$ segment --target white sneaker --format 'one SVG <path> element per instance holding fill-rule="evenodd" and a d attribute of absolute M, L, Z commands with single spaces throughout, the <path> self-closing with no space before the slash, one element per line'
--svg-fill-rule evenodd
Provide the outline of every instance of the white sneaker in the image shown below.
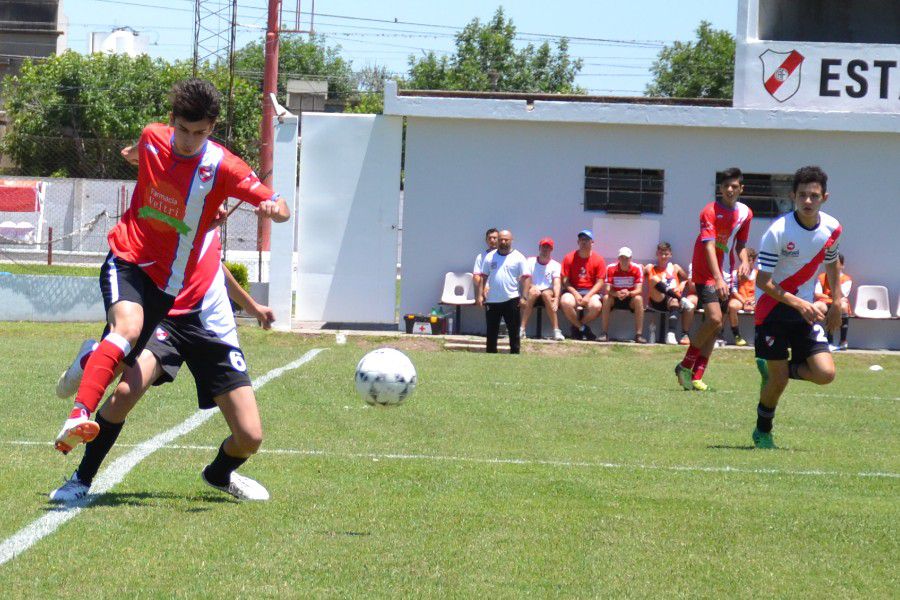
<path fill-rule="evenodd" d="M 219 486 L 212 483 L 206 479 L 205 470 L 200 473 L 203 481 L 212 487 L 229 494 L 240 500 L 259 501 L 267 501 L 270 497 L 269 492 L 258 482 L 248 477 L 241 475 L 236 472 L 232 472 L 230 476 L 230 482 L 228 486 Z"/>
<path fill-rule="evenodd" d="M 561 330 L 557 328 L 558 329 L 554 329 L 553 335 L 553 339 L 556 341 L 565 341 L 565 338 L 566 339 Z"/>
<path fill-rule="evenodd" d="M 99 432 L 100 428 L 96 422 L 90 420 L 90 414 L 82 408 L 80 414 L 76 417 L 71 417 L 66 420 L 62 428 L 55 441 L 55 449 L 65 454 L 67 454 L 78 445 L 82 443 L 87 443 L 95 439 Z"/>
<path fill-rule="evenodd" d="M 520 328 L 519 332 L 520 338 L 521 339 L 523 340 L 526 339 L 526 332 L 525 328 Z"/>
<path fill-rule="evenodd" d="M 677 337 L 673 331 L 669 331 L 666 336 L 666 344 L 675 345 L 679 344 L 678 343 Z"/>
<path fill-rule="evenodd" d="M 61 374 L 57 382 L 56 389 L 57 396 L 64 399 L 72 396 L 76 393 L 83 375 L 83 364 L 85 357 L 95 350 L 98 344 L 94 339 L 84 341 L 71 365 Z"/>
<path fill-rule="evenodd" d="M 65 503 L 72 503 L 86 496 L 90 489 L 90 485 L 84 483 L 79 480 L 76 470 L 72 475 L 63 485 L 52 491 L 49 495 L 50 502 Z"/>
<path fill-rule="evenodd" d="M 683 311 L 689 311 L 694 310 L 695 306 L 687 297 L 682 297 L 680 301 L 680 306 Z"/>

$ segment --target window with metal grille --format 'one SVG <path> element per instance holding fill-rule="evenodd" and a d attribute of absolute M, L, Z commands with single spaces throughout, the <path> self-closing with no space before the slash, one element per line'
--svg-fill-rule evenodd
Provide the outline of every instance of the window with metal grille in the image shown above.
<path fill-rule="evenodd" d="M 751 208 L 755 217 L 764 218 L 774 218 L 792 210 L 792 202 L 789 196 L 791 191 L 793 175 L 778 174 L 743 173 L 743 180 L 744 190 L 739 200 Z M 717 199 L 721 199 L 719 184 L 721 183 L 722 173 L 717 171 L 715 195 Z"/>
<path fill-rule="evenodd" d="M 664 186 L 664 171 L 655 169 L 643 169 L 585 166 L 585 184 L 584 211 L 605 211 L 609 213 L 639 214 L 644 213 L 662 213 Z"/>

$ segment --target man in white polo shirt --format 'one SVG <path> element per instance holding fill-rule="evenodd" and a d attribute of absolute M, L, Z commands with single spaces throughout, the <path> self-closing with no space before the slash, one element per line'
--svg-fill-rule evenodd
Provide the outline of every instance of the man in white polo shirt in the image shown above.
<path fill-rule="evenodd" d="M 558 320 L 558 312 L 561 289 L 561 264 L 550 257 L 555 244 L 551 237 L 543 237 L 539 243 L 539 256 L 528 257 L 528 268 L 531 275 L 532 284 L 528 294 L 524 296 L 525 301 L 521 310 L 522 320 L 520 334 L 521 339 L 525 337 L 525 330 L 533 308 L 541 301 L 545 309 L 552 326 L 554 340 L 561 341 L 565 339 L 559 327 Z"/>
<path fill-rule="evenodd" d="M 486 305 L 487 338 L 486 353 L 496 353 L 501 317 L 506 324 L 509 334 L 510 350 L 511 354 L 518 354 L 520 350 L 520 306 L 523 302 L 520 297 L 519 283 L 522 282 L 522 295 L 527 297 L 530 287 L 530 274 L 525 256 L 520 252 L 512 248 L 513 236 L 509 230 L 503 230 L 499 232 L 497 249 L 490 252 L 485 256 L 481 270 L 482 277 L 476 279 L 476 306 Z M 483 297 L 483 287 L 486 283 L 488 287 L 487 297 Z"/>

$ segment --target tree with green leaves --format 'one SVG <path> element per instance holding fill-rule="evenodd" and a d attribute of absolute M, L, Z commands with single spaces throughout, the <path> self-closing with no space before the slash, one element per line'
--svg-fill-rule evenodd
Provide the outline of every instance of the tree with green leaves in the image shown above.
<path fill-rule="evenodd" d="M 25 175 L 100 178 L 134 178 L 136 169 L 121 158 L 119 151 L 123 146 L 134 142 L 148 122 L 168 122 L 169 109 L 168 94 L 174 82 L 191 76 L 191 62 L 185 61 L 172 63 L 143 56 L 132 58 L 125 55 L 84 55 L 70 51 L 39 61 L 25 61 L 18 75 L 7 77 L 3 83 L 3 95 L 10 122 L 10 129 L 0 143 L 0 152 L 10 157 L 17 166 L 17 172 Z M 245 158 L 255 158 L 261 113 L 257 91 L 245 81 L 236 80 L 234 98 L 235 116 L 232 149 Z M 227 87 L 228 71 L 207 66 L 198 73 L 224 91 Z M 224 124 L 224 114 L 215 133 L 221 137 Z"/>
<path fill-rule="evenodd" d="M 515 46 L 516 28 L 511 19 L 506 17 L 501 6 L 489 21 L 483 23 L 476 17 L 456 37 L 456 50 L 455 55 L 438 57 L 433 51 L 420 58 L 410 55 L 408 79 L 402 83 L 406 87 L 416 89 L 464 90 L 473 91 L 513 91 L 551 93 L 584 93 L 583 89 L 575 85 L 575 78 L 583 66 L 581 59 L 572 59 L 568 52 L 568 41 L 563 37 L 552 48 L 548 41 L 536 47 L 531 43 L 520 49 Z"/>
<path fill-rule="evenodd" d="M 733 36 L 727 30 L 714 30 L 709 22 L 702 21 L 696 31 L 697 41 L 677 42 L 664 48 L 651 68 L 655 80 L 647 86 L 645 94 L 649 96 L 692 98 L 731 98 L 733 94 L 735 43 Z"/>
<path fill-rule="evenodd" d="M 307 38 L 298 34 L 281 35 L 279 43 L 278 78 L 278 98 L 284 98 L 288 79 L 309 80 L 328 80 L 328 96 L 346 101 L 356 90 L 356 83 L 350 62 L 343 59 L 340 54 L 340 46 L 329 47 L 322 37 L 313 35 Z M 265 65 L 264 44 L 260 42 L 253 42 L 235 51 L 235 71 L 240 76 L 253 84 L 261 91 Z"/>

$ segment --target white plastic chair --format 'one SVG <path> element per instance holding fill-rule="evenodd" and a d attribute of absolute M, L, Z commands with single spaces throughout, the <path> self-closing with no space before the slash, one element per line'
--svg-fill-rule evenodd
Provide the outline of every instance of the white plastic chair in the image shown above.
<path fill-rule="evenodd" d="M 445 305 L 456 306 L 456 332 L 461 331 L 461 305 L 475 305 L 475 290 L 474 281 L 472 273 L 447 272 L 445 276 L 443 291 L 441 296 L 440 303 Z"/>
<path fill-rule="evenodd" d="M 858 286 L 854 312 L 857 317 L 877 319 L 887 319 L 891 318 L 888 289 L 884 286 L 866 285 Z"/>

